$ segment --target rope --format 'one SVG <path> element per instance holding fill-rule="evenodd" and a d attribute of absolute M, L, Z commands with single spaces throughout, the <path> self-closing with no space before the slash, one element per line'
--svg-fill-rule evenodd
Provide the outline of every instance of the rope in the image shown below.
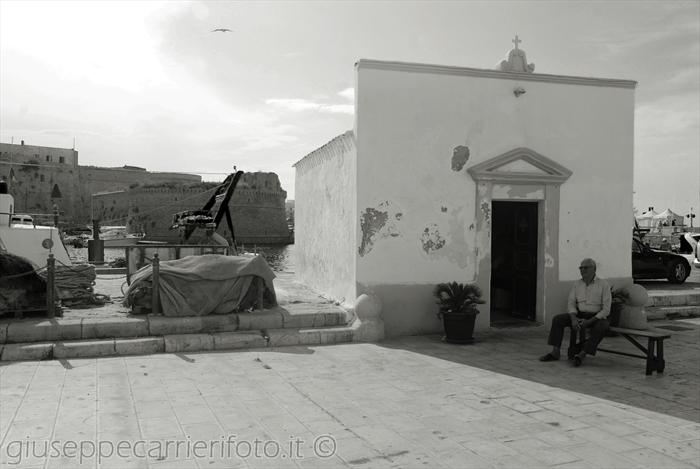
<path fill-rule="evenodd" d="M 67 265 L 59 261 L 61 265 L 57 265 L 54 272 L 54 284 L 59 298 L 64 305 L 69 306 L 104 305 L 109 300 L 108 296 L 94 293 L 93 286 L 94 288 L 96 278 L 95 267 L 87 264 L 76 266 Z"/>
<path fill-rule="evenodd" d="M 88 264 L 79 264 L 77 269 L 74 268 L 75 264 L 66 264 L 61 261 L 57 259 L 56 260 L 56 261 L 68 270 L 78 273 L 82 273 L 85 269 L 84 270 L 83 266 L 88 266 Z"/>
<path fill-rule="evenodd" d="M 79 265 L 68 265 L 57 259 L 59 265 L 56 265 L 54 271 L 54 287 L 57 293 L 57 297 L 63 305 L 71 307 L 87 307 L 91 305 L 103 305 L 111 301 L 111 296 L 93 292 L 96 279 L 96 275 L 95 266 L 87 264 Z M 19 274 L 0 276 L 0 281 L 19 278 L 34 274 L 38 274 L 44 281 L 47 281 L 48 272 L 46 267 L 27 271 Z M 122 279 L 128 277 L 125 275 L 115 279 Z M 126 282 L 120 286 L 123 294 L 123 286 Z"/>

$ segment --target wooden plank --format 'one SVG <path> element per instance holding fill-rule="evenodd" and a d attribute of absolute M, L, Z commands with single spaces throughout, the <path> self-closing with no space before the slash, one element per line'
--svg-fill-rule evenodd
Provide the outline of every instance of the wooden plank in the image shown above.
<path fill-rule="evenodd" d="M 665 332 L 656 329 L 641 330 L 635 329 L 630 329 L 610 326 L 610 331 L 615 332 L 622 334 L 627 334 L 655 338 L 670 338 L 672 334 Z"/>

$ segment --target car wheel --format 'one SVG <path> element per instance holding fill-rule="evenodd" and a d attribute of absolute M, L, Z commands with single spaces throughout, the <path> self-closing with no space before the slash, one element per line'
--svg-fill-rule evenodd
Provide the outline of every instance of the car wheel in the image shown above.
<path fill-rule="evenodd" d="M 685 266 L 681 261 L 675 260 L 669 265 L 668 274 L 667 278 L 670 283 L 680 284 L 685 281 L 689 274 L 688 270 Z"/>

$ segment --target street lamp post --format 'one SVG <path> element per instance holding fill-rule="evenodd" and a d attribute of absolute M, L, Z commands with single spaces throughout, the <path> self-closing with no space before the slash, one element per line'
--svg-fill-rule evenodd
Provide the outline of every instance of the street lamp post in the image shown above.
<path fill-rule="evenodd" d="M 689 218 L 690 220 L 690 227 L 692 230 L 693 226 L 693 220 L 696 216 L 693 212 L 693 207 L 690 208 L 690 213 L 686 214 L 686 218 Z"/>

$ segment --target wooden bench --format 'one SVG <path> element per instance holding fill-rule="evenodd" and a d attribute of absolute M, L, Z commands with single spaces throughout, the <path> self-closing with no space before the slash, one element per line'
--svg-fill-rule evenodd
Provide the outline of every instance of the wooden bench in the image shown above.
<path fill-rule="evenodd" d="M 663 373 L 665 367 L 665 363 L 663 351 L 663 340 L 672 337 L 668 332 L 657 329 L 648 329 L 644 330 L 632 329 L 611 326 L 609 330 L 622 336 L 640 350 L 645 355 L 634 354 L 626 352 L 598 347 L 598 351 L 645 359 L 646 361 L 646 375 L 650 375 L 655 371 L 658 373 Z M 569 359 L 581 349 L 584 340 L 579 340 L 579 334 L 572 327 L 571 334 L 570 345 L 568 351 Z M 647 346 L 645 347 L 637 341 L 637 337 L 643 338 L 647 338 Z M 584 333 L 583 329 L 580 333 Z"/>

